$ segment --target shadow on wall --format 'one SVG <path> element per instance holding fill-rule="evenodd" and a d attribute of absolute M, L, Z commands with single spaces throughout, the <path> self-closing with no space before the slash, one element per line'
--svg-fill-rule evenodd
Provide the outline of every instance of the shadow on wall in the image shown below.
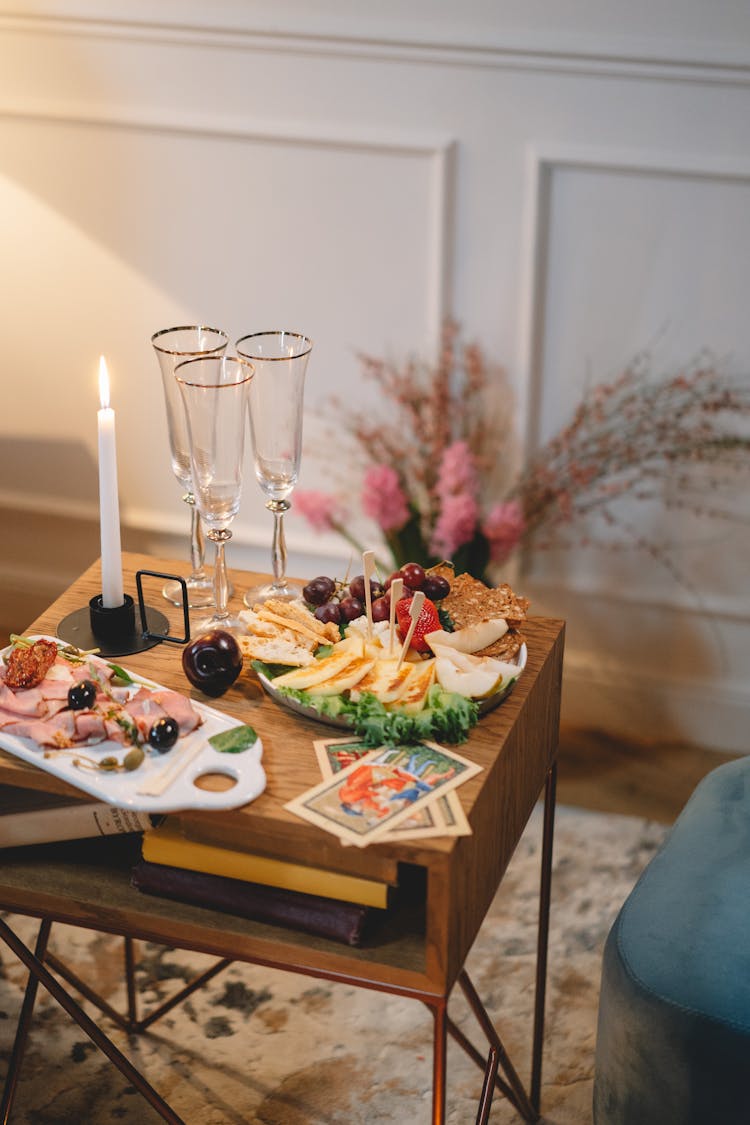
<path fill-rule="evenodd" d="M 61 438 L 5 436 L 0 444 L 0 518 L 3 528 L 12 532 L 0 537 L 0 622 L 15 629 L 22 628 L 67 586 L 69 582 L 99 555 L 98 471 L 95 457 L 80 441 Z"/>
<path fill-rule="evenodd" d="M 8 631 L 21 631 L 84 570 L 99 557 L 100 551 L 97 462 L 89 450 L 79 442 L 57 439 L 25 437 L 4 437 L 0 444 L 0 524 L 4 532 L 0 538 L 0 625 Z M 122 532 L 123 549 L 143 549 L 141 544 L 130 543 L 124 526 Z"/>
<path fill-rule="evenodd" d="M 90 451 L 80 442 L 59 438 L 3 436 L 0 445 L 0 479 L 3 483 L 1 491 L 5 502 L 12 496 L 12 505 L 27 510 L 34 510 L 63 508 L 71 512 L 78 508 L 88 514 L 98 510 L 98 465 Z"/>

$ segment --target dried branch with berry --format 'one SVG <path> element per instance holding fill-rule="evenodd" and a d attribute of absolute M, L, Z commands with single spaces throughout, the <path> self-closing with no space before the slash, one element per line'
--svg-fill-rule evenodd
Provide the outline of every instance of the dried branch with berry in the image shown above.
<path fill-rule="evenodd" d="M 337 530 L 360 552 L 362 546 L 352 534 L 347 499 L 351 494 L 352 469 L 361 470 L 360 506 L 376 527 L 389 558 L 381 564 L 385 572 L 413 560 L 428 568 L 444 558 L 452 561 L 456 571 L 484 578 L 489 566 L 506 562 L 518 549 L 595 543 L 594 521 L 632 545 L 633 535 L 617 508 L 622 500 L 652 500 L 711 520 L 743 519 L 732 503 L 733 494 L 747 481 L 750 449 L 750 380 L 726 376 L 712 360 L 701 357 L 679 372 L 654 377 L 647 354 L 640 355 L 614 380 L 597 384 L 585 394 L 569 422 L 536 450 L 509 485 L 497 482 L 503 455 L 513 458 L 514 430 L 509 396 L 503 394 L 500 373 L 475 344 L 462 344 L 455 325 L 445 326 L 440 359 L 433 365 L 412 360 L 399 364 L 361 356 L 364 377 L 376 383 L 383 411 L 354 409 L 335 403 L 338 431 L 353 434 L 356 465 L 347 467 L 348 482 L 337 492 L 296 490 L 295 507 L 316 530 Z M 669 558 L 659 545 L 636 533 L 634 543 L 670 567 Z"/>

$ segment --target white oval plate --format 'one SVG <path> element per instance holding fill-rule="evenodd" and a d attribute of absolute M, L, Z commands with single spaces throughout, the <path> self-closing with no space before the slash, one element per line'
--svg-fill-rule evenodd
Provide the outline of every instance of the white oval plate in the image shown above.
<path fill-rule="evenodd" d="M 229 809 L 239 807 L 257 798 L 266 788 L 266 776 L 261 763 L 263 749 L 260 737 L 246 750 L 236 754 L 216 751 L 206 739 L 213 735 L 244 723 L 191 698 L 191 703 L 203 718 L 202 726 L 179 740 L 169 752 L 161 755 L 147 752 L 143 763 L 138 769 L 128 772 L 112 772 L 78 767 L 73 764 L 74 754 L 57 754 L 45 759 L 45 748 L 29 738 L 21 738 L 0 730 L 0 748 L 17 757 L 61 779 L 104 802 L 134 811 L 162 813 L 190 809 Z M 160 796 L 138 794 L 138 789 L 178 763 L 180 755 L 190 753 L 190 764 L 177 775 Z M 97 759 L 112 755 L 121 760 L 129 749 L 114 741 L 104 741 L 93 745 L 79 744 L 72 749 Z M 234 780 L 234 786 L 222 791 L 209 791 L 195 786 L 196 779 L 207 773 L 220 773 Z M 156 689 L 163 686 L 130 672 L 137 688 L 143 685 Z M 198 737 L 205 745 L 193 756 Z M 10 650 L 10 646 L 0 654 L 2 660 Z"/>
<path fill-rule="evenodd" d="M 304 704 L 273 687 L 273 680 L 258 672 L 258 677 L 264 689 L 271 698 L 280 705 L 295 713 L 320 723 L 340 729 L 351 730 L 352 728 L 348 718 L 330 717 L 324 716 L 314 708 Z M 515 680 L 504 689 L 483 700 L 479 704 L 479 711 L 481 717 L 491 711 L 507 697 L 514 688 Z M 527 659 L 527 648 L 525 642 L 521 647 L 515 659 L 507 663 L 515 663 L 519 669 L 519 676 L 525 667 Z"/>

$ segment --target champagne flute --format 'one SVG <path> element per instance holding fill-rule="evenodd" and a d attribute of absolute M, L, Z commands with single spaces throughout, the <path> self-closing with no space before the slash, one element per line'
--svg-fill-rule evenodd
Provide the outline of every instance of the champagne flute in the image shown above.
<path fill-rule="evenodd" d="M 215 612 L 209 617 L 193 625 L 193 633 L 200 633 L 216 628 L 230 631 L 243 628 L 239 618 L 230 614 L 228 608 L 228 585 L 224 549 L 231 536 L 230 525 L 240 506 L 248 388 L 253 376 L 253 366 L 244 360 L 220 355 L 190 358 L 176 365 L 174 375 L 183 403 L 189 443 L 190 460 L 196 505 L 216 550 L 214 573 Z"/>
<path fill-rule="evenodd" d="M 238 356 L 251 362 L 255 370 L 249 393 L 249 415 L 256 479 L 267 498 L 266 506 L 274 517 L 272 552 L 273 583 L 247 590 L 243 601 L 249 607 L 272 598 L 291 599 L 301 596 L 301 586 L 289 582 L 286 576 L 286 548 L 282 517 L 290 507 L 289 497 L 298 479 L 302 440 L 304 381 L 313 341 L 297 332 L 274 330 L 245 335 L 235 345 Z"/>
<path fill-rule="evenodd" d="M 185 415 L 174 373 L 176 364 L 191 357 L 223 354 L 228 344 L 228 335 L 223 330 L 197 325 L 168 328 L 158 331 L 151 338 L 161 371 L 167 417 L 173 473 L 185 491 L 182 500 L 190 506 L 191 518 L 190 549 L 192 572 L 187 578 L 188 604 L 191 608 L 206 607 L 213 604 L 213 581 L 204 568 L 204 545 L 199 513 L 196 509 L 191 472 L 189 443 Z M 163 589 L 163 596 L 175 605 L 182 605 L 182 590 L 179 582 L 168 582 Z"/>

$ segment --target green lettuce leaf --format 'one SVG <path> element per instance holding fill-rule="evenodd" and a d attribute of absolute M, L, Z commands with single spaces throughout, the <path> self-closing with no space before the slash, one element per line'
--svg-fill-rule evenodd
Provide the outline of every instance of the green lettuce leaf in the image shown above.
<path fill-rule="evenodd" d="M 427 739 L 447 743 L 459 743 L 465 741 L 470 730 L 478 721 L 478 708 L 476 704 L 462 696 L 447 691 L 435 683 L 429 690 L 425 708 L 413 714 L 397 710 L 388 710 L 372 693 L 364 693 L 356 702 L 341 696 L 317 696 L 305 691 L 282 688 L 278 692 L 314 710 L 323 717 L 344 719 L 368 746 L 395 745 Z"/>

